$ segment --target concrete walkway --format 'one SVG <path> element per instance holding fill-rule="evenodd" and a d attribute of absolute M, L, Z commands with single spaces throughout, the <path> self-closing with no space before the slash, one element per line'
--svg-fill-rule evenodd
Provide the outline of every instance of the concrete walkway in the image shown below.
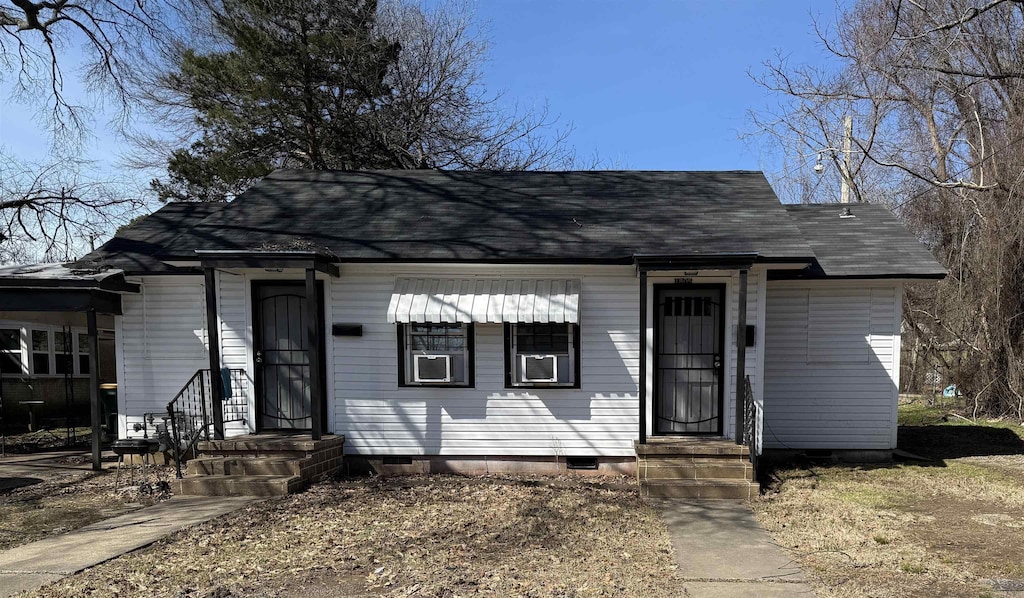
<path fill-rule="evenodd" d="M 668 527 L 684 596 L 696 598 L 814 596 L 800 569 L 784 551 L 773 543 L 766 532 L 756 521 L 750 508 L 741 501 L 715 500 L 692 501 L 680 499 L 649 499 Z"/>
<path fill-rule="evenodd" d="M 48 538 L 0 552 L 0 598 L 35 589 L 64 577 L 150 544 L 178 530 L 207 521 L 240 508 L 259 499 L 244 497 L 175 497 L 167 501 L 123 515 L 95 523 L 64 535 Z"/>
<path fill-rule="evenodd" d="M 30 454 L 9 454 L 0 460 L 0 492 L 44 482 L 60 483 L 66 479 L 79 479 L 91 471 L 91 454 L 80 450 L 67 450 L 65 451 L 48 451 Z M 112 468 L 115 463 L 104 463 L 104 468 Z M 103 453 L 108 459 L 113 457 L 113 453 Z"/>

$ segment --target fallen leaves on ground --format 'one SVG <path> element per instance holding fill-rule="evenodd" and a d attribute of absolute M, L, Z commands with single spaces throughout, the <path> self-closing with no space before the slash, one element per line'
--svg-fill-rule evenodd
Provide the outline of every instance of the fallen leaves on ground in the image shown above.
<path fill-rule="evenodd" d="M 996 469 L 986 468 L 966 459 L 948 460 L 941 466 L 901 465 L 870 467 L 847 465 L 818 465 L 787 468 L 773 472 L 776 479 L 769 492 L 753 505 L 758 519 L 780 545 L 792 550 L 822 596 L 858 596 L 889 597 L 955 595 L 984 595 L 984 579 L 1023 576 L 1019 550 L 1024 541 L 1024 485 Z"/>
<path fill-rule="evenodd" d="M 676 592 L 669 537 L 655 512 L 641 501 L 635 488 L 605 488 L 584 483 L 551 485 L 524 480 L 431 476 L 320 483 L 301 494 L 254 504 L 241 511 L 179 533 L 142 552 L 130 554 L 42 589 L 39 596 L 89 595 L 209 596 L 308 596 L 336 589 L 341 595 L 424 596 L 665 596 Z"/>
<path fill-rule="evenodd" d="M 150 467 L 143 473 L 140 467 L 132 478 L 127 467 L 118 481 L 116 471 L 108 469 L 98 472 L 72 467 L 62 469 L 61 465 L 80 465 L 78 456 L 54 460 L 45 467 L 46 477 L 41 477 L 37 483 L 0 491 L 0 551 L 51 536 L 66 533 L 93 523 L 135 510 L 170 497 L 170 488 L 166 480 L 172 475 L 170 468 Z"/>

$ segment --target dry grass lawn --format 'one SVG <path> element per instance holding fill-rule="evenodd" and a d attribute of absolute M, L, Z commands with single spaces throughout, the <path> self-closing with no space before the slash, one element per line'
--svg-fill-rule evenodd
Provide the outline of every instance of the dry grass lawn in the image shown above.
<path fill-rule="evenodd" d="M 781 545 L 792 550 L 822 596 L 984 596 L 993 593 L 987 579 L 1024 580 L 1024 428 L 1003 422 L 985 422 L 975 425 L 945 415 L 939 410 L 913 405 L 902 408 L 903 422 L 916 425 L 900 428 L 900 448 L 934 459 L 929 462 L 905 462 L 883 467 L 806 464 L 775 470 L 769 491 L 753 505 L 759 520 Z"/>
<path fill-rule="evenodd" d="M 633 489 L 607 489 L 581 483 L 552 486 L 529 481 L 432 476 L 352 482 L 324 482 L 301 494 L 259 503 L 232 515 L 180 532 L 144 551 L 125 556 L 42 589 L 38 596 L 284 596 L 351 595 L 410 596 L 666 596 L 676 592 L 669 539 L 664 525 Z"/>

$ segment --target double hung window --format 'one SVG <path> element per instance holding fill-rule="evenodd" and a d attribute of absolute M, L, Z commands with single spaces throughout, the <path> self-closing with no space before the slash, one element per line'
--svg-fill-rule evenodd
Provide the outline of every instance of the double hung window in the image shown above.
<path fill-rule="evenodd" d="M 533 324 L 518 323 L 505 325 L 506 358 L 506 387 L 531 387 L 542 386 L 565 387 L 579 387 L 579 325 L 562 323 L 554 324 Z"/>
<path fill-rule="evenodd" d="M 399 325 L 400 353 L 400 385 L 444 386 L 473 386 L 472 326 L 468 324 L 440 323 L 412 323 Z"/>

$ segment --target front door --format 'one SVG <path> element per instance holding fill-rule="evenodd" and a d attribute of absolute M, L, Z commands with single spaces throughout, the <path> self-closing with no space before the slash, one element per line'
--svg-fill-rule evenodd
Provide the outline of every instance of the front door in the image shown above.
<path fill-rule="evenodd" d="M 722 431 L 722 393 L 724 318 L 723 301 L 724 287 L 720 285 L 668 286 L 656 286 L 655 299 L 655 377 L 654 410 L 655 434 L 703 434 L 720 435 Z"/>
<path fill-rule="evenodd" d="M 253 282 L 253 323 L 255 347 L 255 362 L 259 429 L 296 430 L 308 430 L 312 428 L 310 378 L 310 354 L 308 342 L 308 312 L 304 283 Z"/>

